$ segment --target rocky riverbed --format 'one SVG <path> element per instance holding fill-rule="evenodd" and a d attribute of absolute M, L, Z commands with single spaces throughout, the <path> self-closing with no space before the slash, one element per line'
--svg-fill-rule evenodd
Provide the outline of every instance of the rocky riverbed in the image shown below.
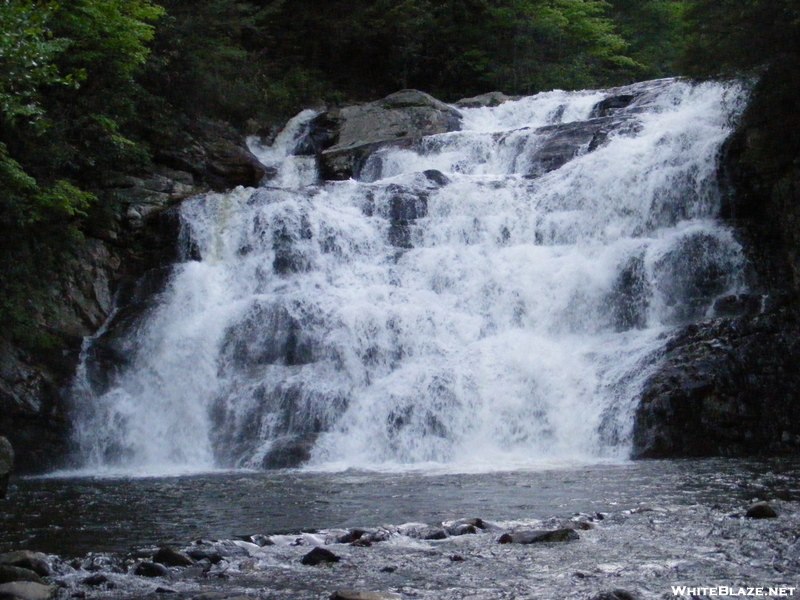
<path fill-rule="evenodd" d="M 664 507 L 649 505 L 609 513 L 577 514 L 570 518 L 495 522 L 472 518 L 432 525 L 415 523 L 360 529 L 333 529 L 287 535 L 253 535 L 247 540 L 197 540 L 180 547 L 146 547 L 124 554 L 90 554 L 74 559 L 25 553 L 0 555 L 0 561 L 14 559 L 31 568 L 0 566 L 0 576 L 24 578 L 28 583 L 0 584 L 0 595 L 16 586 L 23 591 L 14 597 L 37 598 L 45 592 L 61 598 L 182 598 L 200 600 L 243 598 L 269 598 L 377 600 L 395 598 L 453 599 L 546 598 L 592 598 L 613 592 L 619 597 L 663 598 L 673 597 L 673 586 L 796 589 L 800 570 L 800 502 L 772 502 L 776 517 L 759 519 L 746 516 L 745 508 L 732 514 L 730 507 L 697 505 Z"/>
<path fill-rule="evenodd" d="M 673 586 L 743 589 L 764 587 L 795 594 L 800 575 L 800 496 L 796 464 L 784 462 L 715 461 L 665 461 L 492 474 L 322 474 L 318 473 L 246 474 L 131 480 L 26 480 L 13 484 L 3 510 L 3 551 L 28 549 L 22 556 L 3 554 L 5 581 L 26 574 L 32 581 L 0 589 L 3 598 L 175 599 L 220 600 L 233 598 L 386 600 L 392 598 L 448 599 L 601 598 L 607 600 L 673 598 Z M 44 489 L 59 489 L 73 489 L 74 497 L 62 496 L 64 512 L 58 523 L 43 524 L 43 511 L 27 502 Z M 107 497 L 117 489 L 117 521 L 98 524 L 110 514 L 102 496 L 90 492 L 95 483 Z M 29 523 L 26 529 L 15 529 L 7 523 L 14 516 Z M 85 536 L 92 530 L 96 551 L 86 551 Z M 307 528 L 296 524 L 331 523 L 331 527 Z M 195 495 L 200 489 L 207 491 L 203 505 Z M 64 532 L 56 545 L 53 529 Z M 41 555 L 31 551 L 61 548 Z"/>

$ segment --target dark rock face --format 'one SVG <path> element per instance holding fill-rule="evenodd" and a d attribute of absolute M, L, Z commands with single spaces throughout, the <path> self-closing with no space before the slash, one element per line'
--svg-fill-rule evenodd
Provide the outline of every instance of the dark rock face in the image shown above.
<path fill-rule="evenodd" d="M 612 95 L 597 103 L 593 108 L 590 114 L 590 118 L 604 117 L 620 109 L 628 107 L 637 98 L 636 94 L 629 93 L 625 94 Z"/>
<path fill-rule="evenodd" d="M 619 332 L 631 329 L 643 329 L 646 325 L 648 302 L 648 290 L 649 284 L 645 268 L 644 257 L 640 255 L 629 259 L 620 271 L 614 283 L 613 292 L 608 299 L 611 306 L 611 312 L 614 329 Z"/>
<path fill-rule="evenodd" d="M 796 401 L 796 392 L 800 383 L 800 321 L 793 310 L 785 308 L 763 314 L 711 321 L 689 326 L 669 342 L 661 368 L 647 381 L 636 415 L 633 455 L 639 458 L 660 458 L 680 456 L 736 456 L 756 454 L 786 454 L 800 451 L 800 406 Z"/>
<path fill-rule="evenodd" d="M 360 170 L 367 157 L 376 150 L 386 145 L 401 146 L 409 144 L 423 136 L 460 130 L 461 115 L 458 111 L 427 94 L 416 90 L 402 90 L 374 103 L 358 106 L 351 106 L 327 112 L 318 117 L 310 133 L 311 147 L 319 152 L 322 174 L 325 179 L 340 180 L 359 177 Z"/>
<path fill-rule="evenodd" d="M 159 150 L 156 155 L 157 162 L 176 170 L 190 173 L 204 182 L 212 189 L 220 191 L 240 185 L 248 187 L 255 187 L 267 173 L 265 168 L 247 148 L 243 136 L 230 126 L 222 122 L 205 119 L 194 121 L 187 121 L 183 130 L 171 138 L 160 139 Z"/>
<path fill-rule="evenodd" d="M 702 233 L 694 233 L 684 237 L 669 251 L 656 261 L 653 267 L 654 286 L 658 289 L 666 305 L 670 310 L 670 321 L 674 323 L 691 322 L 701 318 L 712 301 L 732 284 L 728 274 L 733 271 L 728 265 L 734 257 L 728 256 L 727 246 L 714 236 Z"/>
<path fill-rule="evenodd" d="M 104 210 L 91 214 L 84 225 L 85 239 L 74 243 L 74 260 L 52 284 L 51 297 L 57 298 L 52 315 L 42 319 L 42 328 L 58 342 L 50 349 L 32 352 L 0 336 L 0 435 L 6 435 L 16 450 L 17 470 L 23 473 L 43 472 L 61 466 L 69 453 L 69 422 L 66 391 L 78 365 L 82 339 L 95 333 L 111 314 L 116 294 L 118 313 L 110 327 L 90 350 L 89 377 L 95 392 L 105 391 L 131 358 L 125 338 L 152 306 L 153 298 L 166 284 L 170 265 L 178 257 L 179 221 L 175 205 L 185 198 L 209 189 L 228 189 L 238 185 L 255 186 L 267 174 L 236 131 L 221 122 L 186 122 L 181 132 L 149 132 L 156 162 L 142 172 L 109 174 L 96 184 L 95 194 L 104 198 Z"/>
<path fill-rule="evenodd" d="M 409 248 L 413 247 L 410 228 L 415 220 L 427 216 L 427 195 L 423 192 L 406 190 L 398 186 L 390 186 L 390 192 L 392 196 L 390 203 L 390 219 L 389 240 L 392 245 L 401 248 Z"/>
<path fill-rule="evenodd" d="M 264 369 L 281 369 L 287 373 L 294 372 L 301 366 L 316 367 L 330 363 L 336 352 L 324 344 L 318 334 L 314 315 L 302 307 L 264 301 L 254 303 L 238 322 L 226 332 L 221 349 L 220 372 L 231 382 L 230 387 L 223 390 L 211 410 L 214 427 L 212 440 L 217 460 L 223 465 L 240 466 L 243 458 L 259 455 L 258 463 L 247 466 L 272 469 L 297 467 L 308 460 L 318 434 L 330 426 L 329 419 L 343 411 L 348 403 L 348 396 L 326 389 L 320 389 L 296 379 L 277 382 L 264 380 L 260 375 Z M 332 410 L 329 417 L 318 412 L 314 406 L 328 405 Z M 236 403 L 228 402 L 235 395 Z"/>
<path fill-rule="evenodd" d="M 291 436 L 274 441 L 271 447 L 262 460 L 261 465 L 263 469 L 272 469 L 295 468 L 300 466 L 306 462 L 311 458 L 311 453 L 317 438 L 316 434 L 301 436 Z"/>

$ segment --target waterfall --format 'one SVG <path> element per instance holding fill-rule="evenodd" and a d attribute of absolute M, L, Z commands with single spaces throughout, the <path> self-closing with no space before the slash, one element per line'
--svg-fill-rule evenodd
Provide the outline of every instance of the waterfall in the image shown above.
<path fill-rule="evenodd" d="M 156 471 L 170 465 L 190 469 L 229 467 L 396 468 L 442 466 L 491 470 L 553 462 L 625 458 L 630 444 L 633 415 L 642 384 L 662 355 L 671 328 L 712 315 L 716 298 L 742 291 L 743 254 L 729 229 L 716 219 L 720 204 L 715 159 L 747 97 L 740 85 L 661 80 L 609 91 L 549 92 L 487 108 L 462 109 L 462 131 L 430 136 L 404 148 L 385 146 L 368 157 L 356 181 L 318 182 L 313 157 L 291 156 L 314 112 L 302 112 L 270 148 L 252 147 L 261 160 L 279 168 L 279 175 L 263 187 L 195 197 L 183 203 L 180 216 L 194 257 L 177 265 L 154 305 L 126 331 L 127 361 L 102 389 L 81 393 L 76 439 L 84 464 Z"/>

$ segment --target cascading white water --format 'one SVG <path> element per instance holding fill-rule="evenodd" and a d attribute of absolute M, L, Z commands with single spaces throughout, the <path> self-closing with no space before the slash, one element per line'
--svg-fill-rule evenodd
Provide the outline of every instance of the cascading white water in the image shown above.
<path fill-rule="evenodd" d="M 272 148 L 253 148 L 263 161 L 282 167 L 268 187 L 201 196 L 184 203 L 181 218 L 201 259 L 180 264 L 157 308 L 131 335 L 132 360 L 107 391 L 80 400 L 91 404 L 76 432 L 86 460 L 156 470 L 169 463 L 190 468 L 279 466 L 306 457 L 315 468 L 378 467 L 445 463 L 452 468 L 496 469 L 552 461 L 625 457 L 628 448 L 637 393 L 660 355 L 667 328 L 711 314 L 714 298 L 741 291 L 742 252 L 729 230 L 714 220 L 719 206 L 715 158 L 746 98 L 740 85 L 663 80 L 614 91 L 636 98 L 570 160 L 542 167 L 541 151 L 559 128 L 588 119 L 594 106 L 611 92 L 551 92 L 490 108 L 464 109 L 462 131 L 425 138 L 412 149 L 383 148 L 368 158 L 358 180 L 317 184 L 308 158 L 288 156 L 311 112 L 301 113 Z"/>

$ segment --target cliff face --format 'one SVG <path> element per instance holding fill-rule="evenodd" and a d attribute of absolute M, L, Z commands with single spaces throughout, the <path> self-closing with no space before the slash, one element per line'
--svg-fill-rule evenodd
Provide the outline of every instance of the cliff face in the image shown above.
<path fill-rule="evenodd" d="M 722 216 L 733 225 L 748 257 L 751 296 L 727 299 L 731 313 L 728 317 L 690 326 L 677 334 L 671 342 L 661 367 L 647 383 L 636 415 L 634 457 L 648 457 L 775 454 L 800 453 L 800 281 L 800 77 L 794 61 L 784 61 L 768 70 L 753 91 L 751 102 L 736 133 L 729 140 L 720 159 L 720 169 L 728 193 Z"/>
<path fill-rule="evenodd" d="M 222 190 L 241 185 L 256 186 L 265 174 L 265 169 L 248 150 L 242 137 L 226 124 L 211 121 L 187 122 L 181 130 L 165 136 L 156 149 L 154 164 L 147 170 L 135 173 L 113 173 L 97 184 L 96 194 L 114 200 L 101 204 L 117 206 L 116 211 L 93 215 L 86 223 L 84 240 L 75 242 L 72 259 L 49 285 L 55 313 L 42 320 L 41 326 L 55 343 L 34 352 L 21 347 L 0 334 L 0 436 L 8 437 L 16 452 L 16 471 L 21 472 L 42 472 L 62 465 L 69 450 L 69 426 L 65 393 L 78 365 L 83 338 L 95 333 L 106 320 L 118 302 L 126 303 L 128 286 L 150 271 L 158 271 L 176 259 L 179 223 L 173 207 L 186 197 L 211 189 Z"/>

